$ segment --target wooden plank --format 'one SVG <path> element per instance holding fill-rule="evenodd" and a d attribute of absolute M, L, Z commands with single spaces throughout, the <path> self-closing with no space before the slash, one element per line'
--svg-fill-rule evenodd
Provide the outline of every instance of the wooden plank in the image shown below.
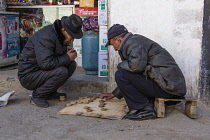
<path fill-rule="evenodd" d="M 157 117 L 164 117 L 165 115 L 165 101 L 163 100 L 158 100 L 158 98 L 156 98 L 155 103 L 155 109 Z"/>
<path fill-rule="evenodd" d="M 195 100 L 191 99 L 169 99 L 159 98 L 155 98 L 158 100 L 171 101 L 198 101 L 194 99 Z"/>
<path fill-rule="evenodd" d="M 168 99 L 160 98 L 156 98 L 155 101 L 155 108 L 157 116 L 158 117 L 164 117 L 165 113 L 165 106 L 164 102 L 167 101 L 183 101 L 187 102 L 185 104 L 185 112 L 187 116 L 193 119 L 197 118 L 197 100 L 183 99 Z"/>
<path fill-rule="evenodd" d="M 197 117 L 197 101 L 186 101 L 185 106 L 185 112 L 187 116 L 193 119 L 196 119 Z"/>

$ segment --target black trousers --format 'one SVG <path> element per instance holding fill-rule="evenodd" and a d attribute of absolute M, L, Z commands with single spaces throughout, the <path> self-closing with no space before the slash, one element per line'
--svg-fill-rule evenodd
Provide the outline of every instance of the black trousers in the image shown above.
<path fill-rule="evenodd" d="M 118 86 L 120 90 L 124 97 L 130 111 L 135 110 L 141 109 L 148 105 L 150 99 L 159 98 L 172 98 L 175 96 L 173 95 L 168 93 L 161 89 L 159 85 L 151 79 L 142 74 L 133 73 L 122 69 L 118 69 L 115 74 L 115 79 Z"/>
<path fill-rule="evenodd" d="M 55 69 L 47 71 L 40 70 L 32 73 L 30 73 L 27 75 L 20 81 L 23 86 L 27 89 L 29 90 L 33 90 L 32 96 L 35 97 L 39 97 L 43 98 L 51 94 L 56 93 L 58 88 L 65 83 L 66 80 L 70 77 L 71 77 L 75 70 L 77 65 L 75 61 L 72 61 L 71 65 L 68 67 L 59 67 Z"/>

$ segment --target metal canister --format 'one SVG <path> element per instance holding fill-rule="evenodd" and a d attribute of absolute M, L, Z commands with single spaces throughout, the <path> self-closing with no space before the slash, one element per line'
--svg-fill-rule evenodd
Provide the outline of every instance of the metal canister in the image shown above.
<path fill-rule="evenodd" d="M 82 39 L 82 65 L 85 70 L 86 70 L 86 74 L 95 75 L 99 74 L 98 73 L 98 61 L 99 41 L 99 33 L 91 30 L 84 32 Z"/>

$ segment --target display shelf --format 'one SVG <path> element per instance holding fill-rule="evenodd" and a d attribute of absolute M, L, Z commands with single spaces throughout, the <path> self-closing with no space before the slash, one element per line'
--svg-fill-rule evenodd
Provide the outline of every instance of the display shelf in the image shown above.
<path fill-rule="evenodd" d="M 73 8 L 76 6 L 72 5 L 34 5 L 30 6 L 9 6 L 6 8 L 37 8 L 50 7 L 54 7 L 59 8 L 64 7 L 62 8 L 66 7 L 70 7 Z"/>
<path fill-rule="evenodd" d="M 60 19 L 64 16 L 69 16 L 75 13 L 75 6 L 73 5 L 33 5 L 31 6 L 8 6 L 7 9 L 8 12 L 19 12 L 20 14 L 20 37 L 21 51 L 27 40 L 27 38 L 31 36 L 36 32 L 46 26 L 53 24 L 56 19 Z"/>
<path fill-rule="evenodd" d="M 0 14 L 5 14 L 9 15 L 10 14 L 14 14 L 19 15 L 19 12 L 10 12 L 0 11 Z"/>
<path fill-rule="evenodd" d="M 74 15 L 75 11 L 75 5 L 32 5 L 30 6 L 9 6 L 6 8 L 28 8 L 26 9 L 31 8 L 72 8 L 72 12 Z"/>

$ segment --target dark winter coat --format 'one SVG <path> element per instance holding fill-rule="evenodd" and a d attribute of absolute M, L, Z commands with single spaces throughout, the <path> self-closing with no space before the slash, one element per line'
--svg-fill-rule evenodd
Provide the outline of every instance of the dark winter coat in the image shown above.
<path fill-rule="evenodd" d="M 65 38 L 62 33 L 61 30 L 61 25 L 60 20 L 56 20 L 53 24 L 45 27 L 39 31 L 35 33 L 32 37 L 30 37 L 23 49 L 22 54 L 21 52 L 21 57 L 18 63 L 18 76 L 20 80 L 26 75 L 29 73 L 32 73 L 39 70 L 43 70 L 46 71 L 54 69 L 61 66 L 66 66 L 70 65 L 71 62 L 69 56 L 66 54 L 67 50 L 66 46 L 63 43 L 63 42 Z"/>
<path fill-rule="evenodd" d="M 136 73 L 143 73 L 147 76 L 152 79 L 165 91 L 170 94 L 181 96 L 184 96 L 186 93 L 186 85 L 184 76 L 174 59 L 167 51 L 158 44 L 155 42 L 143 36 L 139 35 L 135 35 L 131 34 L 123 41 L 119 51 L 118 51 L 122 61 L 118 64 L 118 68 L 121 68 L 128 71 Z M 113 93 L 115 96 L 120 97 L 119 91 L 117 88 Z"/>

